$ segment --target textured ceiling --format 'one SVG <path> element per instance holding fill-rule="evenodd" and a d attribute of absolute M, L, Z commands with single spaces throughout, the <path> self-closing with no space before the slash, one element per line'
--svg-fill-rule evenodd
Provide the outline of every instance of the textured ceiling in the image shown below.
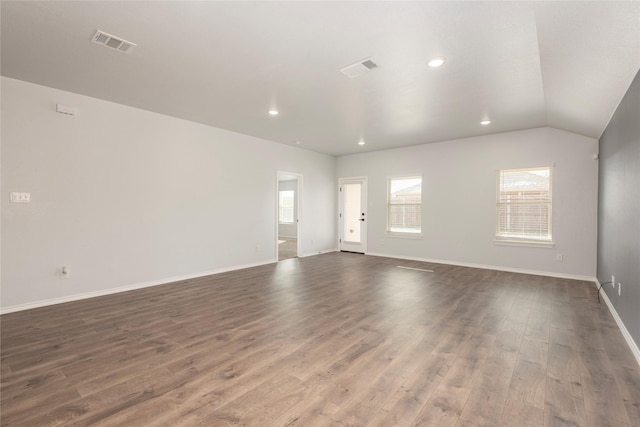
<path fill-rule="evenodd" d="M 543 126 L 555 127 L 598 139 L 640 66 L 640 6 L 638 2 L 252 2 L 125 1 L 45 2 L 1 1 L 1 69 L 2 75 L 165 114 L 286 144 L 335 155 L 356 153 Z M 97 28 L 138 44 L 128 55 L 89 42 Z M 340 68 L 370 57 L 380 68 L 353 80 L 340 73 Z M 446 58 L 446 64 L 436 70 L 425 64 L 437 55 Z M 266 112 L 276 107 L 281 113 L 273 118 Z M 492 119 L 490 126 L 479 125 L 484 118 Z"/>

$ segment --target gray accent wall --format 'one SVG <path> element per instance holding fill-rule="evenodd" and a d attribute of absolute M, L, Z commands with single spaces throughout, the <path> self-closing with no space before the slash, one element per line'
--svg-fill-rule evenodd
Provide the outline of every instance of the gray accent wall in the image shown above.
<path fill-rule="evenodd" d="M 600 168 L 599 178 L 597 276 L 620 318 L 636 344 L 640 342 L 640 73 L 638 73 L 614 114 L 599 142 Z M 611 282 L 611 275 L 615 275 L 615 287 L 604 283 Z M 621 295 L 618 295 L 618 283 L 621 283 Z"/>

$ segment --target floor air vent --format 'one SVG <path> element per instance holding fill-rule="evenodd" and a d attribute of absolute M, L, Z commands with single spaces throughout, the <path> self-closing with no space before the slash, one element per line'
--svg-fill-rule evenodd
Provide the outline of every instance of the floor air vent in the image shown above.
<path fill-rule="evenodd" d="M 117 50 L 124 53 L 130 53 L 136 45 L 136 44 L 114 36 L 104 32 L 98 30 L 92 38 L 92 42 L 98 44 L 103 45 L 109 48 Z"/>

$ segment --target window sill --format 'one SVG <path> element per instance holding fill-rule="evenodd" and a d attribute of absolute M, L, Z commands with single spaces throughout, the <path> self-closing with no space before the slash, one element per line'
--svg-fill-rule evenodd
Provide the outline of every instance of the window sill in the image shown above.
<path fill-rule="evenodd" d="M 399 232 L 391 232 L 387 231 L 386 233 L 386 237 L 396 238 L 415 239 L 422 239 L 422 233 L 413 233 L 405 232 L 407 233 Z"/>
<path fill-rule="evenodd" d="M 555 246 L 555 243 L 552 241 L 544 241 L 526 240 L 504 239 L 494 239 L 494 244 L 498 245 L 515 246 L 536 247 L 547 248 L 551 248 Z"/>

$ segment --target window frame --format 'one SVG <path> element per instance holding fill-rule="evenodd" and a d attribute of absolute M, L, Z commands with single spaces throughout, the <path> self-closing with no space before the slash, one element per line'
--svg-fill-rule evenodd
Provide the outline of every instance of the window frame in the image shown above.
<path fill-rule="evenodd" d="M 422 204 L 423 206 L 422 197 L 423 192 L 422 190 L 423 178 L 422 174 L 414 174 L 410 175 L 387 176 L 387 189 L 386 224 L 386 235 L 389 237 L 399 237 L 413 239 L 422 239 Z M 392 204 L 391 201 L 391 191 L 392 181 L 397 180 L 401 180 L 404 179 L 419 179 L 421 184 L 420 203 L 414 203 Z M 405 206 L 420 206 L 419 222 L 419 229 L 415 231 L 406 230 L 406 231 L 391 230 L 391 207 L 400 205 Z"/>
<path fill-rule="evenodd" d="M 278 195 L 278 223 L 286 225 L 295 224 L 295 190 L 279 190 Z M 292 206 L 283 206 L 282 201 L 283 203 L 283 193 L 292 193 Z M 282 221 L 282 213 L 283 209 L 291 209 L 291 215 L 292 221 Z"/>
<path fill-rule="evenodd" d="M 522 246 L 549 247 L 554 247 L 553 236 L 553 166 L 541 166 L 536 167 L 513 169 L 501 169 L 496 171 L 496 213 L 494 243 L 498 244 Z M 539 206 L 546 205 L 548 210 L 547 221 L 548 238 L 539 238 L 523 236 L 505 235 L 506 233 L 500 233 L 500 218 L 501 207 L 506 206 L 522 206 L 526 204 Z M 530 171 L 548 171 L 548 201 L 535 201 L 527 203 L 522 203 L 514 202 L 510 203 L 506 202 L 501 202 L 502 186 L 502 177 L 505 172 L 521 173 Z"/>

